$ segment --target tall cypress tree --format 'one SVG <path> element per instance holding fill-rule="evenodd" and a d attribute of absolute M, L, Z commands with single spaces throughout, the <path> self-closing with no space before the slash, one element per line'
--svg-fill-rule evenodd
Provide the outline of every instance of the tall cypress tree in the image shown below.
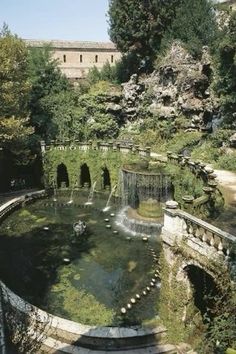
<path fill-rule="evenodd" d="M 169 30 L 166 32 L 165 39 L 171 39 L 169 40 L 177 39 L 181 40 L 186 46 L 192 55 L 197 56 L 201 54 L 202 50 L 202 46 L 206 45 L 209 46 L 213 46 L 214 42 L 217 37 L 218 31 L 216 20 L 215 13 L 213 6 L 209 0 L 182 0 L 181 4 L 176 11 L 176 16 L 171 25 Z"/>
<path fill-rule="evenodd" d="M 139 62 L 146 67 L 151 66 L 154 57 L 160 46 L 161 40 L 167 28 L 170 24 L 175 15 L 175 11 L 181 0 L 171 0 L 167 1 L 161 0 L 110 0 L 109 7 L 109 23 L 110 27 L 109 32 L 111 40 L 117 45 L 117 47 L 122 53 L 131 55 L 133 54 L 139 58 Z"/>

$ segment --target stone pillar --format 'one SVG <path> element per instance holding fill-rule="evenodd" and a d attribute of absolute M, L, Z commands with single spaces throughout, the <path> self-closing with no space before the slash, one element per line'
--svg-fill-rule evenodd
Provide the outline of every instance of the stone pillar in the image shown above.
<path fill-rule="evenodd" d="M 168 245 L 173 246 L 177 240 L 183 239 L 182 238 L 184 233 L 183 226 L 183 220 L 178 214 L 178 203 L 175 201 L 171 200 L 166 202 L 166 205 L 164 211 L 164 225 L 162 229 L 162 233 L 161 235 L 163 242 L 167 243 Z"/>

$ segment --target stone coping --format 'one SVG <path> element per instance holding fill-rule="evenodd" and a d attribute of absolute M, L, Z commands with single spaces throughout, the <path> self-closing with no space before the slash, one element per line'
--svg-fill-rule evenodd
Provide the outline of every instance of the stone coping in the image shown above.
<path fill-rule="evenodd" d="M 47 325 L 48 323 L 51 328 L 55 328 L 62 331 L 72 333 L 79 336 L 83 336 L 97 338 L 102 338 L 107 339 L 140 337 L 153 335 L 160 334 L 166 332 L 165 327 L 161 326 L 154 328 L 145 328 L 140 326 L 126 327 L 111 327 L 93 326 L 85 325 L 69 320 L 58 317 L 48 313 L 32 305 L 17 295 L 12 291 L 0 280 L 0 285 L 2 290 L 3 296 L 4 301 L 10 303 L 11 306 L 20 312 L 26 314 L 33 317 L 35 312 L 37 315 L 37 321 Z"/>
<path fill-rule="evenodd" d="M 88 49 L 97 50 L 111 50 L 115 52 L 118 52 L 113 42 L 103 42 L 87 41 L 65 40 L 42 40 L 28 39 L 24 39 L 24 41 L 28 47 L 42 47 L 46 45 L 50 45 L 52 48 L 57 49 L 81 49 L 86 50 L 84 49 L 90 50 Z"/>
<path fill-rule="evenodd" d="M 173 209 L 165 208 L 165 213 L 166 213 L 173 216 L 177 216 L 186 220 L 186 219 L 201 227 L 202 227 L 216 235 L 220 237 L 225 239 L 231 243 L 235 243 L 236 241 L 236 236 L 222 230 L 188 213 L 179 209 Z"/>
<path fill-rule="evenodd" d="M 136 171 L 131 169 L 133 168 L 127 168 L 127 166 L 124 166 L 122 169 L 123 172 L 131 173 L 133 174 L 149 176 L 156 176 L 171 177 L 171 175 L 169 173 L 153 172 L 147 170 L 145 171 Z"/>

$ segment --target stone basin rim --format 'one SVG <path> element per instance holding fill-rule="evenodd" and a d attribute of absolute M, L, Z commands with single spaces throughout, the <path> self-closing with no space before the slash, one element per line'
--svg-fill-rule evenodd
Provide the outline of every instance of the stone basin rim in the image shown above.
<path fill-rule="evenodd" d="M 48 324 L 53 328 L 74 334 L 89 337 L 109 339 L 116 338 L 122 338 L 143 337 L 147 336 L 160 334 L 166 332 L 166 328 L 160 325 L 160 326 L 153 328 L 147 328 L 140 326 L 121 327 L 105 326 L 92 326 L 86 325 L 56 316 L 53 315 L 29 303 L 16 294 L 11 290 L 0 280 L 0 286 L 2 290 L 3 301 L 10 303 L 10 305 L 18 311 L 25 314 L 30 316 L 34 313 L 37 313 L 38 322 Z"/>
<path fill-rule="evenodd" d="M 147 328 L 140 326 L 121 327 L 105 326 L 89 326 L 53 315 L 31 304 L 16 294 L 11 290 L 0 280 L 0 293 L 4 301 L 10 305 L 19 312 L 24 313 L 27 315 L 31 316 L 35 313 L 37 313 L 38 322 L 48 324 L 53 328 L 55 328 L 74 334 L 93 338 L 110 339 L 115 338 L 119 339 L 126 338 L 142 337 L 160 334 L 166 332 L 166 328 L 160 325 L 160 326 L 153 328 Z M 0 210 L 1 214 L 7 211 L 13 211 L 14 207 L 25 201 L 29 201 L 33 199 L 42 198 L 46 196 L 45 190 L 40 190 L 24 194 L 19 197 L 13 198 L 1 205 Z M 4 215 L 0 215 L 0 218 Z"/>

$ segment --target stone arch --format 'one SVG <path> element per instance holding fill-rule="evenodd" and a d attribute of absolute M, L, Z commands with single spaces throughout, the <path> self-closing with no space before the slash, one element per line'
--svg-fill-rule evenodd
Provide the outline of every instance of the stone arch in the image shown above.
<path fill-rule="evenodd" d="M 105 189 L 109 187 L 110 189 L 111 185 L 111 182 L 110 173 L 107 167 L 106 166 L 102 168 L 102 185 L 103 189 Z"/>
<path fill-rule="evenodd" d="M 214 298 L 218 293 L 218 289 L 216 281 L 213 275 L 200 266 L 194 263 L 191 263 L 186 265 L 183 269 L 190 284 L 192 289 L 193 298 L 194 304 L 200 311 L 202 316 L 206 313 L 211 317 L 211 311 L 214 306 Z"/>
<path fill-rule="evenodd" d="M 69 178 L 67 168 L 65 164 L 63 163 L 62 163 L 57 166 L 57 184 L 58 188 L 64 187 L 68 188 L 69 186 Z"/>
<path fill-rule="evenodd" d="M 80 184 L 82 187 L 86 186 L 90 188 L 91 186 L 91 181 L 90 170 L 87 164 L 85 163 L 83 163 L 80 167 Z"/>

